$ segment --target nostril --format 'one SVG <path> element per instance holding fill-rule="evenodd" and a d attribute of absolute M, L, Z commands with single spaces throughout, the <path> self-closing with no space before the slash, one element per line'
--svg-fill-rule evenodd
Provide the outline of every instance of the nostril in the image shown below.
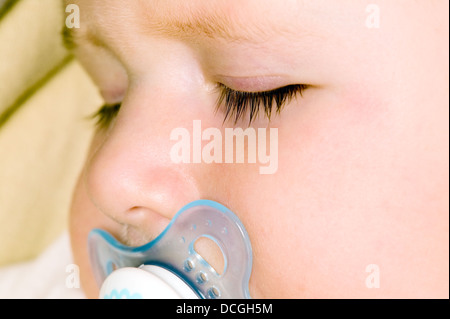
<path fill-rule="evenodd" d="M 150 209 L 139 206 L 135 206 L 123 213 L 120 219 L 124 226 L 119 239 L 125 244 L 129 246 L 141 246 L 156 238 L 159 234 L 163 232 L 170 222 L 170 220 L 162 215 Z"/>
<path fill-rule="evenodd" d="M 161 213 L 146 207 L 140 206 L 134 206 L 124 212 L 122 217 L 125 222 L 136 227 L 142 226 L 142 222 L 161 223 L 166 223 L 170 222 L 170 219 Z"/>
<path fill-rule="evenodd" d="M 126 211 L 124 214 L 126 215 L 127 220 L 130 219 L 139 219 L 145 218 L 144 214 L 149 214 L 151 213 L 150 210 L 144 207 L 140 206 L 134 206 Z"/>

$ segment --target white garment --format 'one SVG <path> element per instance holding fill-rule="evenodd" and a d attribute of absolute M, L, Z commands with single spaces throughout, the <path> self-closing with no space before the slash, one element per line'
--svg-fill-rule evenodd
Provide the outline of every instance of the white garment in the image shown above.
<path fill-rule="evenodd" d="M 76 265 L 73 262 L 68 233 L 64 233 L 37 258 L 31 261 L 0 268 L 0 299 L 84 299 L 85 297 L 79 285 L 79 279 Z"/>

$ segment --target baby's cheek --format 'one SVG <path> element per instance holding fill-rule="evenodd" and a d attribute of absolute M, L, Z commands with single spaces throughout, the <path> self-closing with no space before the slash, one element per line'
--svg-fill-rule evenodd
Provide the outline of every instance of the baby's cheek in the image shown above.
<path fill-rule="evenodd" d="M 279 170 L 267 187 L 271 191 L 272 207 L 261 207 L 264 214 L 263 221 L 271 231 L 261 248 L 277 267 L 271 266 L 278 273 L 291 272 L 298 281 L 295 286 L 286 281 L 284 290 L 310 297 L 331 296 L 329 291 L 337 292 L 337 287 L 364 287 L 364 279 L 354 273 L 364 274 L 364 267 L 371 262 L 368 257 L 373 254 L 378 230 L 382 230 L 382 224 L 372 218 L 388 194 L 383 189 L 386 184 L 389 170 L 389 149 L 385 147 L 389 142 L 389 118 L 386 105 L 376 98 L 359 90 L 353 90 L 347 94 L 323 96 L 303 109 L 298 105 L 298 111 L 279 127 Z M 279 280 L 285 277 L 275 276 Z"/>
<path fill-rule="evenodd" d="M 395 129 L 393 114 L 389 111 L 390 105 L 373 92 L 356 85 L 339 92 L 319 91 L 303 102 L 299 100 L 298 105 L 291 106 L 290 114 L 285 117 L 286 121 L 280 121 L 279 138 L 279 176 L 298 186 L 302 194 L 308 193 L 322 203 L 337 197 L 343 202 L 340 196 L 359 182 L 363 182 L 375 172 L 390 155 L 390 150 Z"/>

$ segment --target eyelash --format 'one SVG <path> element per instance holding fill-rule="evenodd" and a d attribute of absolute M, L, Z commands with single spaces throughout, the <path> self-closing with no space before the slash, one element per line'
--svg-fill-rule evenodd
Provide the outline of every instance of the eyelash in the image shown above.
<path fill-rule="evenodd" d="M 224 122 L 231 117 L 235 124 L 247 113 L 249 114 L 249 126 L 258 115 L 261 109 L 263 110 L 265 115 L 270 122 L 274 107 L 277 114 L 280 113 L 284 105 L 288 103 L 295 97 L 302 94 L 307 87 L 306 85 L 291 85 L 279 88 L 274 90 L 262 92 L 242 92 L 233 90 L 222 84 L 218 84 L 218 88 L 220 89 L 220 95 L 217 104 L 216 110 L 219 110 L 223 106 L 225 115 Z"/>
<path fill-rule="evenodd" d="M 121 105 L 121 103 L 117 103 L 119 104 L 111 105 L 104 104 L 99 110 L 94 113 L 91 117 L 92 118 L 96 120 L 96 127 L 101 129 L 105 129 L 109 127 L 109 126 L 116 116 L 120 109 Z"/>
<path fill-rule="evenodd" d="M 224 122 L 228 119 L 232 117 L 235 124 L 247 113 L 249 114 L 249 126 L 258 115 L 262 108 L 266 117 L 270 120 L 272 116 L 274 107 L 277 114 L 279 114 L 285 104 L 289 102 L 298 95 L 302 95 L 307 86 L 302 84 L 296 85 L 291 85 L 269 91 L 261 92 L 242 92 L 231 89 L 219 82 L 218 89 L 220 90 L 217 102 L 216 111 L 223 107 L 225 115 Z M 120 110 L 121 103 L 114 105 L 103 105 L 93 116 L 96 121 L 97 128 L 107 128 Z"/>

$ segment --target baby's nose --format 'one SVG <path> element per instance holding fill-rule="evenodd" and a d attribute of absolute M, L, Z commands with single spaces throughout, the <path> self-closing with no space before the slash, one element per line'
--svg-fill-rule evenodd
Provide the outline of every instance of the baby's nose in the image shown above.
<path fill-rule="evenodd" d="M 168 152 L 161 151 L 162 143 L 154 140 L 147 144 L 130 140 L 121 136 L 116 136 L 110 141 L 106 141 L 95 154 L 89 164 L 86 173 L 86 186 L 90 199 L 99 210 L 112 219 L 123 226 L 122 239 L 130 244 L 143 244 L 142 241 L 148 241 L 156 237 L 167 225 L 179 209 L 188 202 L 198 199 L 199 194 L 190 172 L 182 170 L 177 164 L 171 163 Z"/>

